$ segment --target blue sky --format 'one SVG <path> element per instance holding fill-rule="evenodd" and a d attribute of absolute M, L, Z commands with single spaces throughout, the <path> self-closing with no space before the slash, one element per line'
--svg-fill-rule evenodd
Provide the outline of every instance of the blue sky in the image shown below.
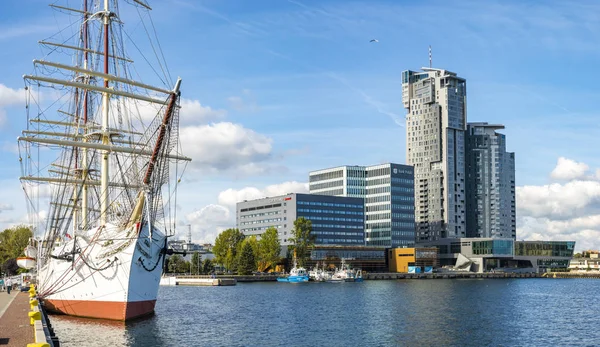
<path fill-rule="evenodd" d="M 309 170 L 348 164 L 370 165 L 382 162 L 405 162 L 405 136 L 400 71 L 428 66 L 428 45 L 432 46 L 434 67 L 449 69 L 467 79 L 468 121 L 484 121 L 505 124 L 509 151 L 516 152 L 518 196 L 519 239 L 575 239 L 581 248 L 600 248 L 600 176 L 595 170 L 600 167 L 598 110 L 595 103 L 600 87 L 594 67 L 599 57 L 600 5 L 593 1 L 461 1 L 458 5 L 442 1 L 218 1 L 166 0 L 152 2 L 152 16 L 171 75 L 183 77 L 183 96 L 196 106 L 188 116 L 197 118 L 187 131 L 197 140 L 185 144 L 184 150 L 194 158 L 181 202 L 181 225 L 193 224 L 195 240 L 211 242 L 220 229 L 235 225 L 234 200 L 303 189 Z M 24 87 L 21 76 L 32 71 L 31 60 L 42 56 L 37 41 L 52 35 L 64 26 L 64 16 L 48 7 L 46 1 L 28 0 L 2 3 L 0 9 L 0 73 L 0 188 L 0 228 L 22 221 L 25 202 L 12 197 L 19 195 L 19 168 L 13 145 L 24 123 L 23 104 L 10 93 Z M 590 197 L 582 207 L 581 197 L 565 198 L 575 182 Z M 57 3 L 80 7 L 79 2 L 71 0 Z M 133 36 L 144 34 L 141 28 L 134 25 Z M 125 2 L 120 8 L 132 12 Z M 572 211 L 565 216 L 556 210 Z M 374 37 L 379 43 L 368 43 Z"/>

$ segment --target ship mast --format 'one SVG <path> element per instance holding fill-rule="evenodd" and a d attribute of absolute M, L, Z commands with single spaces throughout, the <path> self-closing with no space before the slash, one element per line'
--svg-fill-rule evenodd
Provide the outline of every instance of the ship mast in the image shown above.
<path fill-rule="evenodd" d="M 84 16 L 83 35 L 84 55 L 83 68 L 87 70 L 88 68 L 88 6 L 88 0 L 84 0 Z M 88 195 L 88 188 L 87 184 L 83 184 L 82 189 L 82 202 L 81 206 L 82 214 L 82 229 L 85 229 L 87 225 Z M 88 176 L 88 153 L 87 148 L 83 148 L 81 177 L 85 183 Z M 83 102 L 83 111 L 84 115 L 83 121 L 84 129 L 87 129 L 88 115 L 88 92 L 86 88 L 83 92 L 84 93 Z M 85 76 L 87 84 L 89 82 L 89 77 Z M 84 142 L 86 141 L 84 136 Z"/>
<path fill-rule="evenodd" d="M 134 62 L 120 54 L 115 37 L 119 37 L 120 26 L 114 26 L 114 21 L 118 21 L 117 7 L 108 0 L 96 1 L 90 6 L 91 0 L 83 0 L 83 10 L 78 10 L 52 5 L 60 10 L 80 13 L 83 22 L 80 28 L 79 44 L 74 45 L 42 41 L 42 44 L 81 52 L 74 65 L 44 60 L 34 60 L 35 73 L 23 76 L 28 85 L 51 88 L 58 86 L 72 88 L 73 93 L 69 99 L 74 107 L 65 111 L 58 109 L 56 117 L 68 116 L 68 118 L 46 118 L 42 112 L 28 122 L 40 124 L 45 128 L 34 131 L 26 130 L 18 137 L 19 141 L 70 151 L 60 155 L 58 164 L 49 171 L 51 175 L 47 177 L 38 176 L 38 172 L 23 174 L 20 178 L 22 182 L 55 183 L 59 188 L 51 203 L 54 209 L 50 222 L 54 233 L 64 232 L 70 223 L 74 234 L 92 227 L 105 225 L 110 220 L 113 207 L 117 213 L 130 212 L 138 205 L 148 208 L 148 222 L 158 215 L 153 209 L 159 208 L 161 187 L 168 175 L 168 159 L 188 161 L 192 159 L 171 152 L 177 137 L 171 135 L 171 123 L 178 120 L 180 78 L 173 89 L 167 89 L 128 79 L 125 63 L 123 74 L 118 67 L 110 68 L 110 64 Z M 130 122 L 129 129 L 124 129 L 109 118 L 118 110 L 120 118 L 123 114 L 131 121 L 134 117 L 132 111 L 138 108 L 137 100 L 148 103 L 154 108 L 161 108 L 155 120 L 159 128 L 153 131 L 138 132 L 131 128 L 134 124 Z M 133 190 L 138 190 L 146 199 L 134 205 Z M 114 138 L 123 134 L 132 134 L 129 140 Z M 58 74 L 74 76 L 68 79 L 54 78 Z M 111 98 L 119 98 L 119 104 L 111 107 Z M 131 0 L 137 4 L 149 9 L 143 2 Z M 144 120 L 135 118 L 145 130 Z M 99 175 L 89 175 L 99 167 Z M 144 164 L 148 166 L 138 172 Z M 94 7 L 94 13 L 87 12 Z M 74 189 L 69 193 L 69 185 Z M 90 20 L 97 20 L 97 25 Z M 58 131 L 64 127 L 65 132 Z"/>
<path fill-rule="evenodd" d="M 101 202 L 100 215 L 100 226 L 105 225 L 106 223 L 109 204 L 109 150 L 101 150 L 101 187 L 100 198 Z M 104 74 L 108 75 L 109 65 L 109 23 L 110 19 L 109 4 L 109 0 L 104 0 L 104 16 L 103 20 L 104 24 Z M 102 132 L 101 136 L 103 145 L 109 145 L 110 140 L 109 127 L 109 95 L 107 91 L 102 94 Z M 108 89 L 109 81 L 106 77 L 104 80 L 104 88 Z"/>

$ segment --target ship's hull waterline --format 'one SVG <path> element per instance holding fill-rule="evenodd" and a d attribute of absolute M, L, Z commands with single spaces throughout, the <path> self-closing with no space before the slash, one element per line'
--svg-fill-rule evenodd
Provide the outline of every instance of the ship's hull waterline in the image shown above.
<path fill-rule="evenodd" d="M 138 235 L 139 223 L 124 230 L 108 223 L 101 231 L 97 228 L 91 230 L 86 234 L 80 235 L 59 249 L 71 250 L 76 239 L 78 250 L 72 260 L 51 258 L 39 271 L 39 291 L 44 304 L 50 311 L 73 316 L 124 321 L 149 315 L 153 313 L 162 272 L 163 254 L 165 235 L 154 227 L 150 240 L 147 226 L 141 228 Z M 57 248 L 53 252 L 54 256 L 62 257 Z"/>

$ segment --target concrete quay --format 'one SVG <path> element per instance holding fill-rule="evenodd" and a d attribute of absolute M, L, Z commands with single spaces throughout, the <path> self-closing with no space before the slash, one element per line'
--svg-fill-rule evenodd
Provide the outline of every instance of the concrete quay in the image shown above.
<path fill-rule="evenodd" d="M 236 278 L 214 278 L 203 276 L 166 276 L 161 278 L 160 285 L 175 286 L 179 285 L 186 286 L 232 286 L 237 284 Z"/>
<path fill-rule="evenodd" d="M 569 272 L 553 272 L 545 273 L 542 277 L 549 278 L 583 278 L 600 279 L 600 271 L 573 271 Z"/>
<path fill-rule="evenodd" d="M 366 280 L 387 280 L 410 279 L 459 279 L 476 278 L 489 279 L 512 278 L 537 278 L 541 277 L 540 274 L 532 273 L 493 273 L 489 272 L 485 273 L 459 272 L 453 272 L 449 273 L 366 273 L 368 274 L 363 273 L 363 278 Z"/>

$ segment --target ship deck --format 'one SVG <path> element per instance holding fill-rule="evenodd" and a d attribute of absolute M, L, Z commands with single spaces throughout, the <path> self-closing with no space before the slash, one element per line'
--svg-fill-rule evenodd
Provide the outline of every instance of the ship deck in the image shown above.
<path fill-rule="evenodd" d="M 28 313 L 30 311 L 29 300 L 29 296 L 27 292 L 21 292 L 18 290 L 13 290 L 9 296 L 6 291 L 0 292 L 0 346 L 17 346 L 21 347 L 34 342 L 34 332 L 33 328 L 30 324 Z"/>

